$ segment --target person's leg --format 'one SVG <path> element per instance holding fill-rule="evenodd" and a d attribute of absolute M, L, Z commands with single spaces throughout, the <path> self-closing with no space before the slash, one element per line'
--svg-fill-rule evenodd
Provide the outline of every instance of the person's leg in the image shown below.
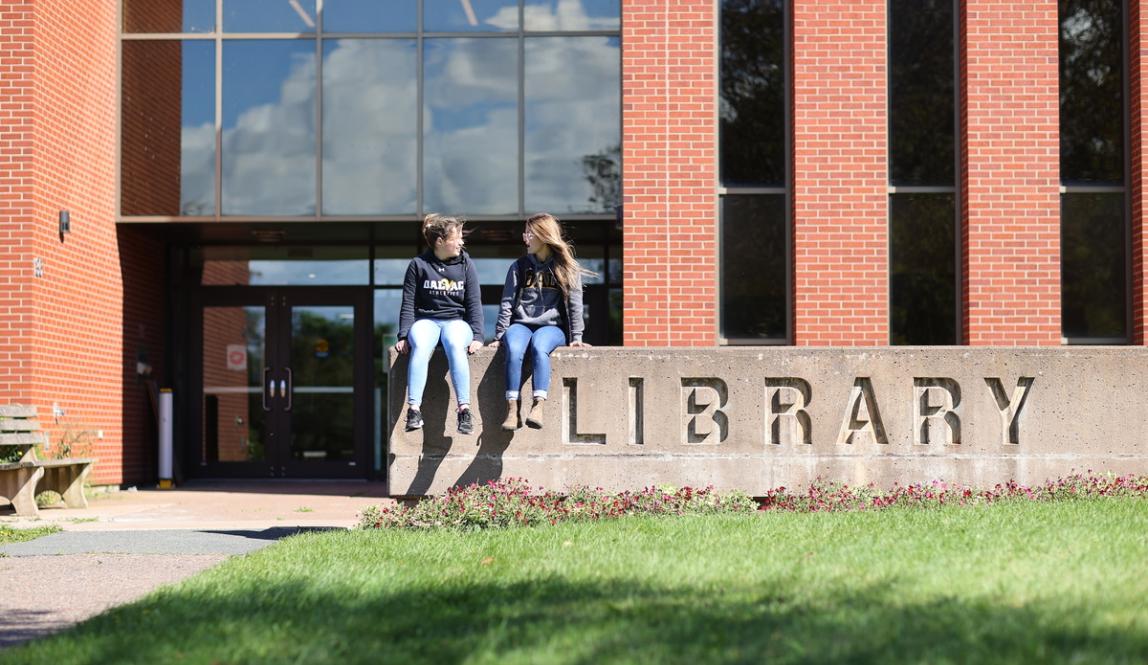
<path fill-rule="evenodd" d="M 522 383 L 522 366 L 527 346 L 530 342 L 532 332 L 529 327 L 521 324 L 512 324 L 503 335 L 502 344 L 505 350 L 506 358 L 505 376 L 506 380 L 506 400 L 517 400 Z"/>
<path fill-rule="evenodd" d="M 460 408 L 469 404 L 470 376 L 467 348 L 473 339 L 473 333 L 469 325 L 463 320 L 456 319 L 438 322 L 442 330 L 442 343 L 446 352 L 452 381 L 455 391 L 457 402 Z"/>
<path fill-rule="evenodd" d="M 530 353 L 533 365 L 533 397 L 541 399 L 547 399 L 551 376 L 550 354 L 557 347 L 566 344 L 566 339 L 563 330 L 557 326 L 544 326 L 534 331 L 530 344 Z"/>
<path fill-rule="evenodd" d="M 413 324 L 408 333 L 407 340 L 410 350 L 410 359 L 408 367 L 408 404 L 416 410 L 420 408 L 426 383 L 429 361 L 440 338 L 440 328 L 433 320 L 425 319 L 420 319 Z"/>
<path fill-rule="evenodd" d="M 550 362 L 550 353 L 558 346 L 565 344 L 565 333 L 555 325 L 537 329 L 533 334 L 530 346 L 530 353 L 533 365 L 533 400 L 531 408 L 526 420 L 527 425 L 536 429 L 540 429 L 544 426 L 543 414 L 544 410 L 543 405 L 547 399 L 551 373 Z"/>

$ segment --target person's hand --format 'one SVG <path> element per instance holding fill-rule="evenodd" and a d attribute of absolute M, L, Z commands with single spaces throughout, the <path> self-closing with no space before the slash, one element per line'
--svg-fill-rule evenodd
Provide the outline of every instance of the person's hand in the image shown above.
<path fill-rule="evenodd" d="M 396 351 L 401 354 L 405 354 L 409 351 L 409 346 L 406 339 L 402 339 L 397 341 L 394 347 Z"/>
<path fill-rule="evenodd" d="M 492 340 L 487 346 L 492 349 L 496 349 L 499 347 L 500 341 L 498 340 Z"/>
<path fill-rule="evenodd" d="M 468 346 L 467 350 L 468 354 L 473 354 L 482 347 L 482 342 L 477 340 L 473 340 Z"/>
<path fill-rule="evenodd" d="M 590 347 L 591 345 L 580 340 L 578 340 L 573 342 L 569 345 L 572 347 Z"/>

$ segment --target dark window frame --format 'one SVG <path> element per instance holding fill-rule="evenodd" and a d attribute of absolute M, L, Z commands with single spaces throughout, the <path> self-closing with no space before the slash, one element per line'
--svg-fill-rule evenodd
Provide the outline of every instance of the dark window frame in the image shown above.
<path fill-rule="evenodd" d="M 888 244 L 886 254 L 889 260 L 888 300 L 889 344 L 893 345 L 892 313 L 893 309 L 892 274 L 893 239 L 892 226 L 893 198 L 900 194 L 952 194 L 954 202 L 953 242 L 954 246 L 954 335 L 952 345 L 964 345 L 964 304 L 962 238 L 964 230 L 963 221 L 964 202 L 961 185 L 963 176 L 962 161 L 963 154 L 961 104 L 962 91 L 960 46 L 963 27 L 959 0 L 951 0 L 953 21 L 953 143 L 954 170 L 952 186 L 917 186 L 895 185 L 892 181 L 892 141 L 887 138 L 887 177 L 888 181 L 887 214 Z M 886 71 L 887 137 L 892 136 L 892 107 L 894 102 L 892 92 L 892 28 L 893 0 L 886 0 Z"/>
<path fill-rule="evenodd" d="M 780 346 L 793 344 L 794 314 L 793 201 L 792 197 L 793 167 L 793 60 L 792 55 L 793 27 L 792 0 L 782 0 L 782 48 L 784 135 L 783 139 L 784 179 L 781 186 L 725 186 L 721 179 L 721 131 L 720 102 L 715 109 L 715 119 L 718 130 L 715 134 L 715 144 L 718 163 L 716 214 L 717 219 L 716 240 L 718 269 L 715 278 L 717 282 L 717 315 L 715 323 L 715 336 L 721 346 Z M 782 337 L 746 337 L 725 335 L 725 286 L 722 279 L 722 267 L 725 263 L 723 238 L 725 227 L 723 200 L 728 196 L 784 196 L 784 237 L 788 240 L 785 252 L 785 310 L 784 315 L 785 329 Z M 722 64 L 721 23 L 722 1 L 718 0 L 717 76 L 719 101 Z"/>
<path fill-rule="evenodd" d="M 1123 125 L 1121 135 L 1123 176 L 1121 185 L 1091 183 L 1078 184 L 1067 180 L 1060 173 L 1059 200 L 1061 255 L 1060 271 L 1061 275 L 1060 287 L 1062 320 L 1061 345 L 1130 345 L 1133 339 L 1132 224 L 1132 178 L 1131 157 L 1132 150 L 1131 127 L 1130 30 L 1130 10 L 1128 0 L 1121 0 L 1120 7 L 1121 15 L 1122 119 Z M 1066 195 L 1079 194 L 1118 194 L 1122 195 L 1123 201 L 1125 300 L 1124 335 L 1115 337 L 1069 336 L 1064 334 L 1063 312 L 1065 287 L 1063 266 L 1064 256 L 1063 246 L 1064 234 L 1064 203 Z M 1058 0 L 1058 57 L 1059 61 L 1060 4 Z M 1058 164 L 1062 164 L 1063 158 L 1058 147 Z M 1058 85 L 1062 74 L 1058 64 Z"/>

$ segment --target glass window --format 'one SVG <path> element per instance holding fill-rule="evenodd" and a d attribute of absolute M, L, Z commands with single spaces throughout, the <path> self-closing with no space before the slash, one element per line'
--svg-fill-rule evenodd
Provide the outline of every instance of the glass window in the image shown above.
<path fill-rule="evenodd" d="M 200 284 L 212 286 L 243 285 L 266 286 L 368 285 L 370 276 L 370 267 L 365 248 L 353 247 L 225 247 L 216 246 L 199 248 L 192 255 L 193 266 L 201 273 Z"/>
<path fill-rule="evenodd" d="M 513 214 L 518 208 L 517 41 L 512 39 L 451 39 L 426 39 L 424 67 L 424 210 L 428 212 L 465 212 L 469 214 Z"/>
<path fill-rule="evenodd" d="M 223 0 L 223 31 L 234 33 L 311 33 L 316 31 L 316 0 Z"/>
<path fill-rule="evenodd" d="M 727 190 L 720 200 L 721 210 L 719 248 L 720 253 L 719 326 L 721 338 L 737 342 L 785 342 L 789 335 L 790 243 L 786 190 L 788 186 L 786 89 L 788 84 L 788 68 L 784 61 L 788 36 L 786 4 L 783 0 L 722 0 L 721 7 L 719 111 L 720 181 Z"/>
<path fill-rule="evenodd" d="M 417 48 L 415 40 L 345 40 L 325 41 L 323 72 L 323 213 L 334 215 L 394 214 L 413 213 L 417 210 Z"/>
<path fill-rule="evenodd" d="M 123 215 L 215 215 L 215 160 L 214 45 L 209 42 L 149 41 L 124 41 L 122 52 L 122 105 L 121 210 Z"/>
<path fill-rule="evenodd" d="M 383 2 L 376 0 L 324 0 L 322 16 L 324 32 L 367 33 L 412 33 L 417 32 L 418 0 L 387 0 Z"/>
<path fill-rule="evenodd" d="M 616 30 L 620 29 L 620 0 L 525 0 L 524 7 L 525 29 L 529 31 L 571 31 Z"/>
<path fill-rule="evenodd" d="M 721 29 L 721 78 L 719 104 L 720 128 L 720 178 L 724 186 L 785 186 L 785 157 L 785 70 L 783 66 L 784 40 L 784 10 L 782 0 L 725 0 L 722 4 Z"/>
<path fill-rule="evenodd" d="M 890 0 L 890 56 L 889 89 L 890 98 L 890 182 L 897 186 L 953 186 L 955 181 L 955 87 L 953 25 L 953 0 Z"/>
<path fill-rule="evenodd" d="M 1062 195 L 1062 323 L 1064 336 L 1071 338 L 1094 338 L 1121 339 L 1126 336 L 1127 274 L 1124 194 L 1069 194 Z"/>
<path fill-rule="evenodd" d="M 423 13 L 424 31 L 432 32 L 518 31 L 519 26 L 519 15 L 518 2 L 514 0 L 424 0 Z"/>
<path fill-rule="evenodd" d="M 316 205 L 315 130 L 316 61 L 314 41 L 306 40 L 236 40 L 223 43 L 223 150 L 223 215 L 314 215 Z"/>
<path fill-rule="evenodd" d="M 890 0 L 889 109 L 889 183 L 899 189 L 889 197 L 890 219 L 890 344 L 935 345 L 957 344 L 956 223 L 956 170 L 955 57 L 953 0 Z M 931 188 L 928 192 L 912 191 L 916 187 Z"/>
<path fill-rule="evenodd" d="M 525 45 L 525 206 L 527 210 L 544 210 L 555 213 L 612 212 L 620 203 L 620 41 L 612 37 L 546 37 L 527 39 Z"/>
<path fill-rule="evenodd" d="M 786 335 L 787 289 L 786 258 L 789 244 L 786 228 L 785 195 L 780 195 L 723 196 L 721 215 L 721 336 L 732 339 L 747 338 L 784 339 Z"/>
<path fill-rule="evenodd" d="M 125 32 L 134 33 L 208 33 L 214 31 L 215 19 L 215 0 L 123 0 L 123 22 Z"/>
<path fill-rule="evenodd" d="M 1091 183 L 1124 184 L 1124 135 L 1123 118 L 1124 98 L 1122 46 L 1123 42 L 1122 3 L 1118 0 L 1060 0 L 1059 56 L 1060 70 L 1060 138 L 1062 183 Z"/>
<path fill-rule="evenodd" d="M 892 344 L 938 345 L 956 343 L 955 221 L 955 203 L 953 194 L 899 194 L 891 197 L 891 236 L 890 327 Z"/>

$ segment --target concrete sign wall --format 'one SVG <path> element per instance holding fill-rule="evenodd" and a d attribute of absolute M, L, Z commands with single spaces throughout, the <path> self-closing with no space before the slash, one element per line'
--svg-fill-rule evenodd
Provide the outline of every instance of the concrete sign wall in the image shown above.
<path fill-rule="evenodd" d="M 502 352 L 481 351 L 472 358 L 472 393 L 478 418 L 474 436 L 458 435 L 442 352 L 433 359 L 423 407 L 425 429 L 403 432 L 407 357 L 391 358 L 388 482 L 393 495 L 435 494 L 460 484 L 514 476 L 553 490 L 584 484 L 618 490 L 662 484 L 739 488 L 756 495 L 777 486 L 800 487 L 819 477 L 851 483 L 901 484 L 939 479 L 983 487 L 1012 479 L 1028 484 L 1076 471 L 1148 472 L 1148 350 L 1137 348 L 974 349 L 973 347 L 852 349 L 561 349 L 553 354 L 553 376 L 544 429 L 500 430 L 505 411 Z"/>

